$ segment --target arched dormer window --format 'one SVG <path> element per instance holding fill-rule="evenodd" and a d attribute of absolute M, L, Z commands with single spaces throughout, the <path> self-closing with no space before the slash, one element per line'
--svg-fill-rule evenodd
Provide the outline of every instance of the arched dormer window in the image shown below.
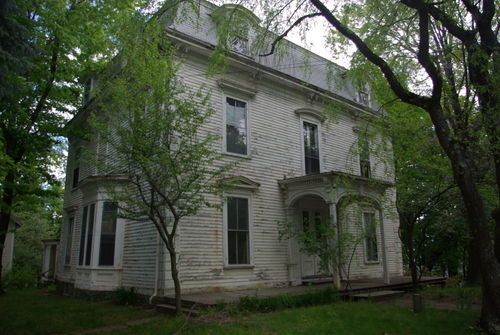
<path fill-rule="evenodd" d="M 226 48 L 238 54 L 249 56 L 250 54 L 250 48 L 252 28 L 259 26 L 260 20 L 257 16 L 243 6 L 235 4 L 225 4 L 216 9 L 212 14 L 212 18 L 217 27 L 217 33 L 219 40 Z"/>

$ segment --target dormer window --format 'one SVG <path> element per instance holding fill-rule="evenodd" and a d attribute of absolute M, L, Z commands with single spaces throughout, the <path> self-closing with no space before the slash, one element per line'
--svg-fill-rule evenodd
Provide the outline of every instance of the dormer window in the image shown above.
<path fill-rule="evenodd" d="M 217 28 L 217 38 L 219 39 L 219 43 L 229 50 L 236 53 L 248 56 L 250 55 L 250 43 L 254 35 L 255 31 L 259 26 L 260 22 L 259 18 L 252 12 L 241 5 L 233 4 L 223 4 L 220 7 L 213 11 L 211 17 Z"/>
<path fill-rule="evenodd" d="M 248 39 L 240 36 L 236 35 L 233 39 L 230 46 L 231 50 L 238 53 L 246 55 L 248 55 Z"/>
<path fill-rule="evenodd" d="M 368 93 L 363 91 L 359 91 L 358 94 L 358 100 L 360 104 L 367 105 L 369 104 L 369 97 Z"/>

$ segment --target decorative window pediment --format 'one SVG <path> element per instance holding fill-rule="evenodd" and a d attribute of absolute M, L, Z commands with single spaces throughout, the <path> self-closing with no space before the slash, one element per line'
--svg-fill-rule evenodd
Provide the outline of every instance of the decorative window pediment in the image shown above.
<path fill-rule="evenodd" d="M 300 108 L 296 110 L 295 109 L 295 114 L 299 116 L 307 116 L 312 117 L 322 122 L 326 119 L 326 117 L 324 113 L 314 109 L 308 108 Z"/>
<path fill-rule="evenodd" d="M 260 184 L 246 177 L 242 176 L 232 176 L 234 177 L 230 177 L 223 179 L 224 182 L 229 184 L 233 187 L 237 189 L 242 189 L 253 190 L 251 191 L 257 190 L 260 186 Z"/>
<path fill-rule="evenodd" d="M 254 86 L 247 84 L 242 84 L 242 83 L 226 79 L 218 79 L 217 82 L 218 86 L 225 91 L 231 93 L 233 93 L 247 97 L 253 97 L 257 94 L 257 90 Z"/>

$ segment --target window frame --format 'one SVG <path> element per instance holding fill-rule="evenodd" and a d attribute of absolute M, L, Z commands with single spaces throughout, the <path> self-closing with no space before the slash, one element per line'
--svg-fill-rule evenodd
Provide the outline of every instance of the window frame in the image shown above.
<path fill-rule="evenodd" d="M 113 265 L 100 265 L 101 238 L 102 232 L 102 219 L 104 204 L 108 202 L 116 203 L 117 202 L 107 199 L 97 199 L 84 203 L 81 208 L 80 219 L 80 238 L 78 250 L 78 259 L 77 266 L 80 268 L 110 268 L 114 269 L 119 268 L 120 261 L 122 256 L 120 249 L 123 245 L 123 227 L 119 215 L 116 219 L 114 237 L 115 235 L 114 246 Z M 89 244 L 88 240 L 88 223 L 90 219 L 90 209 L 93 204 L 94 206 L 92 237 Z M 83 257 L 80 256 L 82 245 L 82 235 L 84 226 L 85 224 L 85 231 L 84 252 Z M 88 208 L 87 213 L 86 222 L 83 221 L 85 208 Z M 117 214 L 119 210 L 119 207 L 117 203 Z M 87 257 L 91 257 L 90 258 L 87 265 Z M 90 243 L 90 251 L 88 251 L 89 245 Z M 82 259 L 80 264 L 80 258 Z"/>
<path fill-rule="evenodd" d="M 316 120 L 312 118 L 300 116 L 300 135 L 301 147 L 302 155 L 301 153 L 302 166 L 302 170 L 304 175 L 311 175 L 318 174 L 323 172 L 323 167 L 322 156 L 323 158 L 322 148 L 321 123 Z M 317 127 L 318 137 L 318 152 L 319 170 L 317 173 L 313 173 L 307 174 L 306 167 L 305 151 L 304 134 L 304 123 L 309 123 L 314 125 Z"/>
<path fill-rule="evenodd" d="M 227 155 L 246 158 L 250 157 L 251 147 L 251 138 L 250 134 L 251 124 L 249 109 L 250 105 L 248 100 L 238 96 L 237 95 L 223 94 L 222 97 L 223 110 L 222 125 L 222 153 Z M 246 103 L 246 142 L 246 154 L 242 154 L 231 152 L 227 150 L 227 104 L 227 98 Z"/>
<path fill-rule="evenodd" d="M 229 269 L 254 268 L 253 241 L 253 196 L 245 192 L 232 192 L 230 193 L 224 194 L 223 213 L 223 238 L 224 264 L 224 268 Z M 229 242 L 228 231 L 229 233 L 228 224 L 228 198 L 240 198 L 247 199 L 248 211 L 248 246 L 249 264 L 229 264 Z"/>
<path fill-rule="evenodd" d="M 248 37 L 244 37 L 243 34 L 235 34 L 229 43 L 229 49 L 233 52 L 240 55 L 249 56 L 249 51 L 250 45 Z M 244 42 L 244 52 L 241 51 L 243 50 L 237 50 L 237 49 L 232 46 L 234 46 L 237 39 Z"/>
<path fill-rule="evenodd" d="M 66 228 L 67 226 L 67 230 L 65 234 L 66 237 L 64 255 L 64 265 L 67 266 L 71 265 L 72 255 L 73 244 L 75 227 L 75 215 L 73 214 L 69 216 L 68 215 L 67 223 Z"/>
<path fill-rule="evenodd" d="M 100 214 L 99 216 L 100 220 L 98 224 L 99 225 L 98 229 L 99 233 L 98 236 L 98 247 L 97 254 L 96 265 L 100 267 L 114 267 L 117 261 L 116 257 L 117 251 L 117 233 L 119 220 L 118 219 L 118 213 L 119 209 L 118 204 L 116 201 L 104 200 L 100 202 Z M 102 228 L 104 216 L 104 207 L 106 203 L 115 204 L 116 208 L 116 216 L 114 219 L 114 231 L 113 236 L 114 234 L 113 253 L 113 264 L 101 264 L 102 237 L 103 235 Z"/>
<path fill-rule="evenodd" d="M 361 177 L 369 179 L 372 178 L 371 156 L 370 153 L 370 143 L 368 139 L 369 138 L 364 138 L 358 137 L 358 148 L 359 152 L 358 156 L 359 174 Z M 363 167 L 365 166 L 366 165 L 368 169 L 367 171 L 367 175 L 364 175 L 363 171 L 364 171 Z M 362 159 L 365 158 L 366 157 L 366 159 Z M 366 145 L 366 150 L 365 148 Z M 366 152 L 366 156 L 365 155 Z"/>
<path fill-rule="evenodd" d="M 376 264 L 380 263 L 380 253 L 379 242 L 380 238 L 379 233 L 377 229 L 377 222 L 376 211 L 364 210 L 362 213 L 363 232 L 364 236 L 363 240 L 364 250 L 364 260 L 365 264 Z M 374 227 L 376 251 L 376 259 L 372 260 L 368 259 L 368 249 L 369 251 L 368 242 L 369 238 L 367 234 L 367 228 L 366 215 L 370 215 L 374 221 L 372 223 Z"/>

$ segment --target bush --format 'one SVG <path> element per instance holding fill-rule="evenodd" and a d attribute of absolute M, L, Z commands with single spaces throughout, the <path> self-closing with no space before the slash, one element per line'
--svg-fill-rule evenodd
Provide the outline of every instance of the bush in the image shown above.
<path fill-rule="evenodd" d="M 280 309 L 302 307 L 335 302 L 339 301 L 339 295 L 333 288 L 327 288 L 326 289 L 313 291 L 299 295 L 286 295 L 270 297 L 260 298 L 258 296 L 250 297 L 242 297 L 238 305 L 238 308 L 243 311 L 256 312 L 268 312 Z"/>
<path fill-rule="evenodd" d="M 135 305 L 139 303 L 140 301 L 140 297 L 135 288 L 133 287 L 128 288 L 122 287 L 120 287 L 113 291 L 112 296 L 111 298 L 112 302 L 118 305 Z"/>
<path fill-rule="evenodd" d="M 39 283 L 38 272 L 28 267 L 15 266 L 3 276 L 2 281 L 5 288 L 28 288 L 37 287 Z"/>

